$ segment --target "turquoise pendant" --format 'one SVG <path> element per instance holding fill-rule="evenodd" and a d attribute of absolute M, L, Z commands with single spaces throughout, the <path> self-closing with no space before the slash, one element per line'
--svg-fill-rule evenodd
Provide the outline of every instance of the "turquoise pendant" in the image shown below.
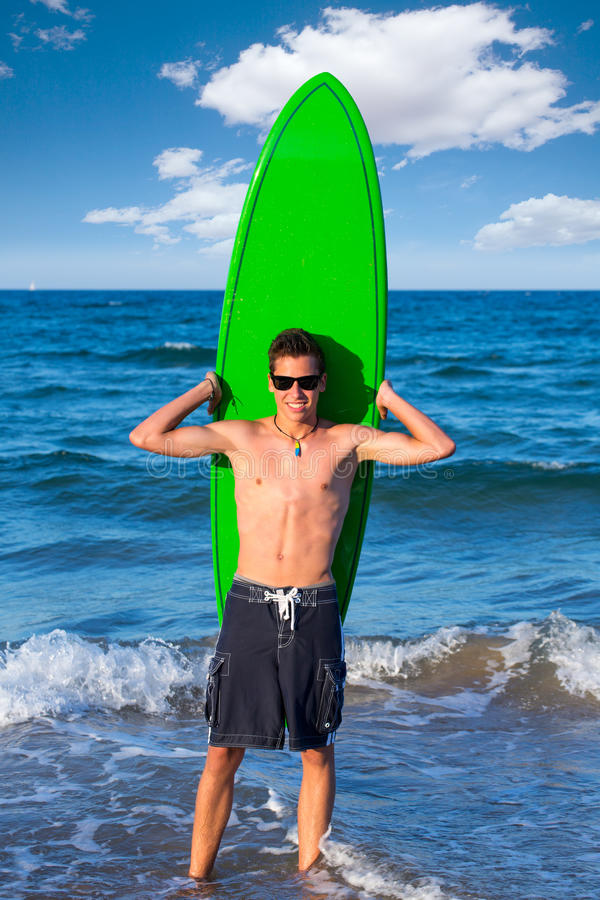
<path fill-rule="evenodd" d="M 300 442 L 297 440 L 295 440 L 295 456 L 300 456 L 301 452 L 300 446 Z"/>

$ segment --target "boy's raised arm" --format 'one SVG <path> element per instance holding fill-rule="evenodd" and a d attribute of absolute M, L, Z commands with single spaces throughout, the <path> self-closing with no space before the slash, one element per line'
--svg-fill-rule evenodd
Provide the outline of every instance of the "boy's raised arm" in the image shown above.
<path fill-rule="evenodd" d="M 154 412 L 131 431 L 129 439 L 137 447 L 152 452 L 172 456 L 195 457 L 234 449 L 231 431 L 231 423 L 224 422 L 212 423 L 202 426 L 177 427 L 182 420 L 205 402 L 209 401 L 207 412 L 212 413 L 221 400 L 221 389 L 215 372 L 208 372 L 204 380 L 188 391 Z"/>
<path fill-rule="evenodd" d="M 371 428 L 365 428 L 364 437 L 357 446 L 358 459 L 371 459 L 395 465 L 413 465 L 432 461 L 452 455 L 456 448 L 454 441 L 431 419 L 424 413 L 406 401 L 395 392 L 390 381 L 384 379 L 377 394 L 376 403 L 382 419 L 387 419 L 388 410 L 407 427 L 411 435 L 395 432 L 384 432 Z"/>

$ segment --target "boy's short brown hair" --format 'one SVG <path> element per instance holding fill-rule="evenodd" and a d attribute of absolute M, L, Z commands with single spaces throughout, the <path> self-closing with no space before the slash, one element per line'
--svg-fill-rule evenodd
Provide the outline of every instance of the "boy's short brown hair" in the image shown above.
<path fill-rule="evenodd" d="M 269 348 L 269 369 L 273 374 L 275 364 L 278 359 L 285 356 L 297 358 L 303 356 L 311 356 L 316 359 L 320 376 L 325 372 L 325 359 L 322 349 L 311 334 L 299 328 L 291 328 L 280 332 L 272 342 Z"/>

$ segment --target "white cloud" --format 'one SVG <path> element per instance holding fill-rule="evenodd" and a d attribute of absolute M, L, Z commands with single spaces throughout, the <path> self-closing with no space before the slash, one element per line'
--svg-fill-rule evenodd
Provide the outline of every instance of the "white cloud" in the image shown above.
<path fill-rule="evenodd" d="M 15 51 L 19 50 L 21 44 L 24 40 L 26 35 L 29 35 L 32 30 L 32 26 L 26 21 L 24 13 L 18 13 L 13 19 L 15 31 L 13 32 L 9 32 L 8 35 L 11 39 Z"/>
<path fill-rule="evenodd" d="M 176 227 L 202 241 L 200 251 L 215 255 L 223 254 L 228 240 L 230 248 L 248 186 L 246 182 L 228 181 L 249 168 L 250 164 L 238 158 L 204 167 L 199 165 L 203 154 L 201 150 L 190 148 L 169 148 L 157 156 L 153 162 L 158 171 L 159 179 L 177 179 L 175 196 L 162 205 L 146 208 L 137 206 L 120 208 L 111 207 L 88 211 L 82 222 L 94 224 L 112 223 L 134 227 L 135 232 L 153 237 L 155 246 L 172 244 L 181 241 L 181 235 L 172 234 Z"/>
<path fill-rule="evenodd" d="M 88 213 L 82 221 L 95 224 L 111 223 L 124 224 L 135 224 L 141 217 L 143 213 L 140 207 L 134 207 L 120 208 L 108 207 L 108 208 L 92 210 Z"/>
<path fill-rule="evenodd" d="M 197 73 L 200 66 L 199 61 L 188 59 L 188 60 L 171 63 L 164 63 L 158 73 L 158 77 L 168 79 L 179 88 L 186 88 L 193 87 L 196 81 Z"/>
<path fill-rule="evenodd" d="M 186 148 L 171 148 L 164 151 L 154 159 L 153 165 L 157 167 L 160 180 L 172 178 L 184 178 L 193 176 L 198 173 L 197 164 L 202 156 L 202 151 L 198 149 Z"/>
<path fill-rule="evenodd" d="M 232 237 L 225 240 L 212 244 L 201 247 L 198 252 L 205 256 L 224 257 L 230 256 L 233 248 L 234 239 Z"/>
<path fill-rule="evenodd" d="M 408 164 L 408 160 L 405 158 L 399 162 L 395 164 L 392 166 L 392 170 L 399 170 L 403 168 Z"/>
<path fill-rule="evenodd" d="M 183 230 L 192 234 L 199 238 L 212 240 L 230 238 L 236 231 L 239 218 L 239 212 L 228 213 L 226 212 L 217 214 L 208 219 L 201 219 L 183 227 Z"/>
<path fill-rule="evenodd" d="M 75 45 L 87 38 L 87 29 L 94 16 L 89 10 L 79 7 L 72 11 L 68 5 L 67 0 L 31 0 L 32 3 L 40 3 L 53 13 L 60 13 L 70 16 L 82 26 L 73 31 L 69 31 L 64 25 L 47 28 L 38 28 L 36 23 L 28 21 L 24 13 L 20 13 L 13 17 L 14 31 L 8 33 L 15 51 L 24 50 L 38 50 L 42 47 L 50 48 L 57 50 L 72 50 Z"/>
<path fill-rule="evenodd" d="M 142 222 L 134 228 L 135 233 L 152 236 L 154 239 L 153 249 L 156 249 L 160 244 L 165 245 L 170 245 L 178 243 L 181 239 L 180 237 L 175 237 L 170 234 L 167 226 L 147 224 L 147 225 Z"/>
<path fill-rule="evenodd" d="M 581 33 L 590 30 L 595 24 L 593 19 L 588 19 L 580 24 L 577 30 L 577 33 Z"/>
<path fill-rule="evenodd" d="M 600 199 L 586 200 L 555 195 L 550 193 L 542 198 L 532 198 L 512 205 L 501 214 L 499 222 L 486 225 L 475 235 L 475 248 L 481 250 L 503 250 L 536 246 L 564 246 L 572 244 L 579 244 L 600 239 Z"/>
<path fill-rule="evenodd" d="M 86 39 L 86 35 L 82 28 L 70 33 L 65 26 L 56 26 L 49 29 L 37 29 L 36 34 L 43 43 L 51 45 L 54 49 L 61 50 L 72 50 L 77 43 Z"/>
<path fill-rule="evenodd" d="M 54 12 L 59 12 L 71 15 L 66 0 L 30 0 L 34 4 L 41 3 L 45 6 L 50 10 Z"/>
<path fill-rule="evenodd" d="M 8 65 L 0 60 L 0 79 L 6 79 L 14 77 L 14 70 Z"/>
<path fill-rule="evenodd" d="M 89 10 L 82 8 L 76 8 L 73 12 L 69 7 L 67 0 L 31 0 L 32 4 L 41 3 L 53 12 L 59 12 L 71 16 L 77 20 L 88 21 L 93 17 Z"/>
<path fill-rule="evenodd" d="M 374 14 L 353 8 L 325 9 L 318 25 L 296 30 L 289 25 L 279 29 L 275 44 L 256 43 L 243 50 L 235 64 L 218 69 L 201 89 L 196 104 L 220 111 L 228 125 L 249 124 L 265 132 L 289 95 L 308 78 L 324 70 L 331 71 L 350 89 L 363 114 L 372 137 L 376 143 L 407 145 L 410 157 L 421 157 L 441 149 L 478 147 L 499 143 L 514 149 L 530 150 L 555 137 L 577 131 L 593 133 L 600 122 L 600 102 L 586 101 L 566 108 L 555 105 L 566 95 L 567 79 L 562 72 L 522 60 L 525 54 L 552 44 L 552 34 L 544 28 L 518 28 L 511 19 L 512 11 L 481 2 L 390 14 Z"/>
<path fill-rule="evenodd" d="M 461 189 L 468 189 L 479 180 L 480 180 L 481 176 L 477 175 L 472 175 L 465 178 L 461 184 Z"/>
<path fill-rule="evenodd" d="M 94 14 L 91 13 L 88 9 L 82 8 L 78 8 L 71 14 L 75 20 L 86 22 L 90 22 L 94 18 Z"/>

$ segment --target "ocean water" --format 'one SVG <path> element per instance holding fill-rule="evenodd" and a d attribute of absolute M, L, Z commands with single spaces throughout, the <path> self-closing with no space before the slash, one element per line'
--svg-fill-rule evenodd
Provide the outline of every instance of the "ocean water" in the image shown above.
<path fill-rule="evenodd" d="M 422 471 L 378 469 L 362 556 L 346 626 L 348 673 L 344 719 L 337 741 L 338 792 L 332 827 L 320 862 L 306 877 L 296 874 L 295 807 L 300 778 L 299 758 L 289 752 L 248 752 L 237 777 L 236 799 L 212 882 L 200 889 L 186 877 L 195 791 L 205 756 L 207 733 L 202 711 L 206 663 L 217 636 L 210 541 L 208 461 L 149 458 L 127 442 L 130 429 L 157 407 L 196 384 L 214 364 L 222 296 L 219 292 L 4 292 L 0 294 L 3 427 L 1 456 L 0 753 L 0 898 L 25 898 L 315 898 L 431 900 L 592 900 L 600 883 L 600 616 L 598 577 L 600 474 L 600 336 L 599 293 L 390 293 L 387 373 L 399 393 L 437 420 L 457 442 L 457 454 Z M 208 421 L 200 409 L 188 421 Z"/>

